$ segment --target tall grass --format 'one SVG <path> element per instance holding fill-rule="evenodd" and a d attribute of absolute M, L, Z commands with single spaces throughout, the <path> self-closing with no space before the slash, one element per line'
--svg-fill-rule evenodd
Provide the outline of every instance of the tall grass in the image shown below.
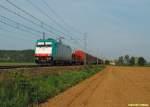
<path fill-rule="evenodd" d="M 85 79 L 103 69 L 103 67 L 89 67 L 84 70 L 85 71 L 77 72 L 66 72 L 62 74 L 56 74 L 39 77 L 35 79 L 29 79 L 17 73 L 11 74 L 12 78 L 7 79 L 9 80 L 4 80 L 0 82 L 0 106 L 3 107 L 23 107 L 32 106 L 39 103 L 46 101 L 46 99 L 50 98 L 54 96 L 72 86 Z"/>

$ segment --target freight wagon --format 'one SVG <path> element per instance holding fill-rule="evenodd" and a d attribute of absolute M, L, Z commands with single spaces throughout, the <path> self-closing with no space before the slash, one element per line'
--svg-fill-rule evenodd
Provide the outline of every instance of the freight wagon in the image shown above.
<path fill-rule="evenodd" d="M 73 64 L 82 65 L 84 64 L 85 54 L 83 51 L 79 50 L 75 50 L 72 54 L 72 60 Z"/>
<path fill-rule="evenodd" d="M 72 62 L 72 51 L 70 47 L 66 45 L 64 45 L 60 40 L 59 42 L 53 39 L 49 38 L 50 39 L 43 39 L 37 40 L 35 50 L 35 62 L 38 64 L 49 64 L 53 65 L 58 64 L 71 64 Z"/>
<path fill-rule="evenodd" d="M 89 64 L 101 64 L 104 62 L 102 60 L 87 53 L 81 50 L 75 50 L 72 54 L 72 59 L 74 64 L 78 64 L 78 65 L 82 64 L 80 65 L 84 64 L 85 56 L 86 58 L 86 63 Z"/>

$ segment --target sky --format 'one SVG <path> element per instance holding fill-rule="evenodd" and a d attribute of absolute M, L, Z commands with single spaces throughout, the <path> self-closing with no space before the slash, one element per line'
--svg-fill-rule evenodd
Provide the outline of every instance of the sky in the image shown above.
<path fill-rule="evenodd" d="M 118 57 L 122 55 L 128 54 L 132 56 L 143 56 L 149 60 L 150 60 L 150 26 L 150 0 L 45 0 L 49 6 L 53 9 L 53 11 L 48 8 L 41 0 L 8 0 L 20 7 L 45 23 L 51 26 L 60 31 L 65 32 L 65 36 L 55 30 L 52 31 L 56 33 L 56 35 L 50 34 L 46 34 L 46 38 L 51 37 L 57 38 L 58 35 L 64 37 L 64 43 L 70 45 L 74 50 L 74 48 L 84 49 L 84 37 L 83 35 L 87 34 L 87 51 L 92 54 L 96 56 L 113 59 Z M 12 22 L 8 21 L 0 16 L 0 20 L 14 25 L 17 29 L 9 27 L 3 23 L 0 22 L 0 49 L 9 49 L 13 50 L 22 49 L 34 49 L 34 45 L 36 40 L 42 38 L 42 33 L 33 32 L 34 34 L 27 32 L 21 31 L 20 25 L 16 25 Z M 41 26 L 36 26 L 11 13 L 7 12 L 7 11 L 0 7 L 1 15 L 16 21 L 21 24 L 25 25 L 42 32 L 48 32 L 41 29 L 42 25 L 41 23 L 23 13 L 11 5 L 5 0 L 0 0 L 0 4 L 17 13 L 37 23 Z M 31 4 L 31 2 L 42 9 L 43 12 L 40 11 Z M 69 39 L 73 37 L 73 40 Z M 47 29 L 51 30 L 50 28 Z"/>

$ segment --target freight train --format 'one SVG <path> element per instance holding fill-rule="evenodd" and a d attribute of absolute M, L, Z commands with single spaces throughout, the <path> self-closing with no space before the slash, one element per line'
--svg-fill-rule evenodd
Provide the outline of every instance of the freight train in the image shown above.
<path fill-rule="evenodd" d="M 51 65 L 60 65 L 58 64 L 65 65 L 82 65 L 84 64 L 84 60 L 86 56 L 86 63 L 89 64 L 94 64 L 99 63 L 97 64 L 102 64 L 103 61 L 102 60 L 91 55 L 81 50 L 76 50 L 72 52 L 72 50 L 70 46 L 64 45 L 61 41 L 57 41 L 54 39 L 51 38 L 47 39 L 41 39 L 36 41 L 35 52 L 35 63 L 38 64 L 42 65 L 46 64 Z"/>

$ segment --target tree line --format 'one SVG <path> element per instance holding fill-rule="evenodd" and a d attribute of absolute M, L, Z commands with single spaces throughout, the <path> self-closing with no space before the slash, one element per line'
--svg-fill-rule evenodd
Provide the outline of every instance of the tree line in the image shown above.
<path fill-rule="evenodd" d="M 34 53 L 34 50 L 0 50 L 0 62 L 34 62 L 34 55 L 33 57 Z"/>
<path fill-rule="evenodd" d="M 124 55 L 126 56 L 120 56 L 117 61 L 117 63 L 116 61 L 117 65 L 123 65 L 132 66 L 136 65 L 143 66 L 147 64 L 147 62 L 145 58 L 143 57 L 137 57 L 131 56 L 131 57 L 128 55 Z"/>

